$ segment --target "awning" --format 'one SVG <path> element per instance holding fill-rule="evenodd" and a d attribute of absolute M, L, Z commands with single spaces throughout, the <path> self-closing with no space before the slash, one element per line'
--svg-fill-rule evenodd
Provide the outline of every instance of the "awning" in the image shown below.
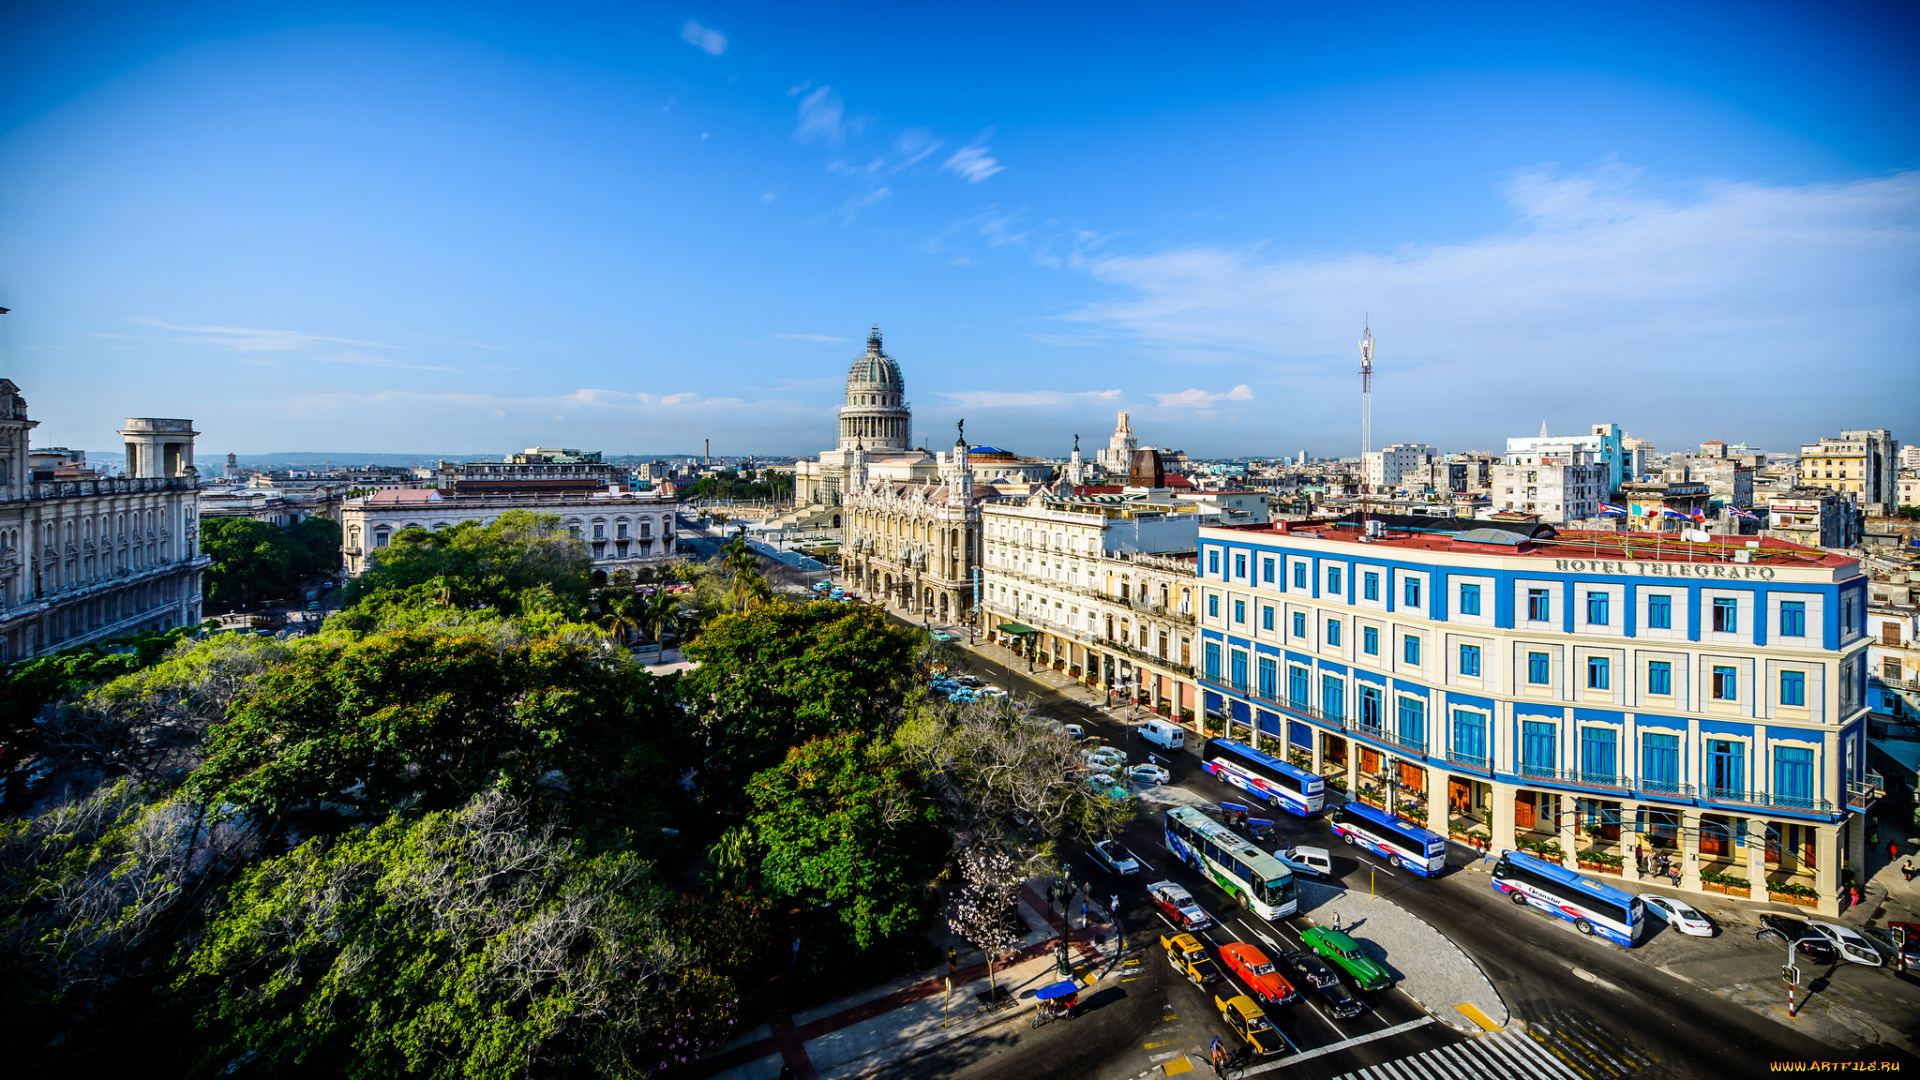
<path fill-rule="evenodd" d="M 1038 629 L 1016 622 L 1001 623 L 998 628 L 1000 632 L 1019 635 L 1038 633 Z"/>

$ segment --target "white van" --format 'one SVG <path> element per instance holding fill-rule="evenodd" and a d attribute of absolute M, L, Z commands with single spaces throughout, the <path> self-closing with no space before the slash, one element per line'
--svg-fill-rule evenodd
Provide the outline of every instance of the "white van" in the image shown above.
<path fill-rule="evenodd" d="M 1332 878 L 1332 873 L 1329 853 L 1325 848 L 1300 846 L 1276 852 L 1276 857 L 1291 870 L 1298 873 L 1305 873 L 1324 878 Z"/>
<path fill-rule="evenodd" d="M 1145 741 L 1159 745 L 1167 749 L 1181 749 L 1184 744 L 1184 729 L 1166 720 L 1153 719 L 1145 722 L 1140 729 L 1141 736 Z"/>

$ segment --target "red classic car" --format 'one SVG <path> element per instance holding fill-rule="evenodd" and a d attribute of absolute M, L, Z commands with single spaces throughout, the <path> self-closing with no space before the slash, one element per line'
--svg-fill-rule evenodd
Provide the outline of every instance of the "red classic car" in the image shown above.
<path fill-rule="evenodd" d="M 1247 985 L 1254 996 L 1267 1003 L 1283 1003 L 1292 1001 L 1298 993 L 1258 948 L 1243 942 L 1234 942 L 1221 947 L 1220 954 L 1227 968 Z"/>

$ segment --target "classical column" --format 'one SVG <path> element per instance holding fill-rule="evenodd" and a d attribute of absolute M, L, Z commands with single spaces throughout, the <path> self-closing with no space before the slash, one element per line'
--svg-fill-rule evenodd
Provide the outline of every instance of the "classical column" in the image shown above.
<path fill-rule="evenodd" d="M 1577 853 L 1579 849 L 1578 823 L 1578 813 L 1568 811 L 1577 805 L 1577 801 L 1568 796 L 1555 794 L 1555 804 L 1558 811 L 1558 829 L 1560 845 L 1565 853 L 1564 865 L 1571 869 L 1577 869 Z"/>
<path fill-rule="evenodd" d="M 1745 842 L 1746 867 L 1745 874 L 1750 884 L 1749 899 L 1756 902 L 1767 901 L 1765 856 L 1766 844 L 1766 831 L 1770 823 L 1762 819 L 1747 819 Z"/>
<path fill-rule="evenodd" d="M 1858 823 L 1858 816 L 1851 816 L 1845 826 L 1823 825 L 1815 829 L 1815 888 L 1819 895 L 1817 911 L 1822 915 L 1837 916 L 1840 912 L 1839 895 L 1841 878 L 1839 860 L 1843 829 Z"/>
<path fill-rule="evenodd" d="M 1678 811 L 1680 827 L 1679 833 L 1681 882 L 1679 887 L 1697 891 L 1702 889 L 1699 863 L 1700 831 L 1702 824 L 1701 812 L 1692 808 L 1683 808 Z"/>
<path fill-rule="evenodd" d="M 1495 854 L 1515 848 L 1517 844 L 1515 804 L 1519 789 L 1513 785 L 1496 781 L 1491 783 L 1490 833 L 1491 837 L 1489 852 Z"/>

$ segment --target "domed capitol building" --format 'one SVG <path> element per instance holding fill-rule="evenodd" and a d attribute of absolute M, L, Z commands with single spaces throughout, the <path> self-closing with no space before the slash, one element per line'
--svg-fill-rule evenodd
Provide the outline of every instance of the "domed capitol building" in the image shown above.
<path fill-rule="evenodd" d="M 899 363 L 885 352 L 878 326 L 871 328 L 865 353 L 851 363 L 845 386 L 845 403 L 838 411 L 838 437 L 836 447 L 795 465 L 795 506 L 838 507 L 857 485 L 852 480 L 856 457 L 861 458 L 867 482 L 935 484 L 942 482 L 942 456 L 913 446 L 912 413 Z M 976 479 L 986 484 L 1006 479 L 1030 484 L 1047 480 L 1053 467 L 1044 461 L 1028 461 L 1000 448 L 980 446 L 969 448 Z"/>

